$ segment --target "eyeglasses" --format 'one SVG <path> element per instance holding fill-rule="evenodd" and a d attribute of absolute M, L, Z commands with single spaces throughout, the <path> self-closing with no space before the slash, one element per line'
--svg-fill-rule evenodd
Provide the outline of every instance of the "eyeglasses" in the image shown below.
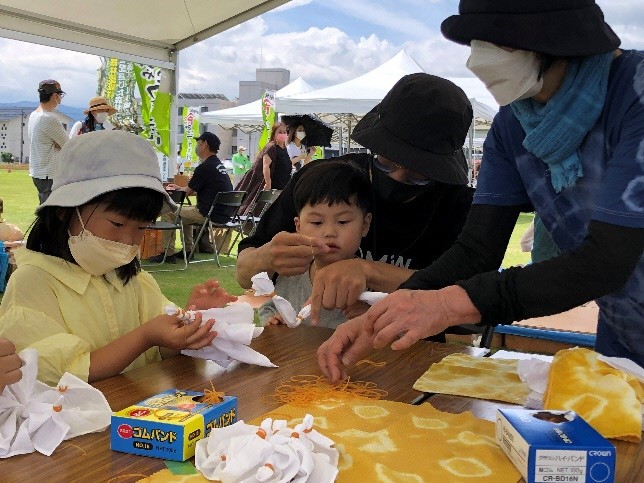
<path fill-rule="evenodd" d="M 401 169 L 405 171 L 405 176 L 402 182 L 406 184 L 422 186 L 429 184 L 432 180 L 425 176 L 410 170 L 380 155 L 376 155 L 373 159 L 373 165 L 379 170 L 387 174 L 392 173 Z"/>

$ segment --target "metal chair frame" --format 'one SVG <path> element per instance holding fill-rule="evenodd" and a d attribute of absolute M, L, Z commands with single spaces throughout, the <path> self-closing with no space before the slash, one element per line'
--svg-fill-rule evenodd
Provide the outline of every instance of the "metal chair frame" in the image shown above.
<path fill-rule="evenodd" d="M 174 213 L 174 221 L 169 221 L 157 220 L 145 228 L 148 230 L 159 230 L 163 231 L 174 230 L 179 230 L 182 245 L 183 263 L 183 267 L 177 268 L 149 269 L 148 272 L 161 272 L 185 270 L 188 265 L 188 258 L 185 247 L 185 239 L 183 229 L 183 221 L 181 215 L 182 208 L 187 199 L 186 192 L 182 190 L 173 190 L 168 192 L 170 196 L 178 206 L 177 210 Z M 142 265 L 143 266 L 156 266 L 164 264 L 166 260 L 172 239 L 170 239 L 167 245 L 164 249 L 162 262 Z"/>

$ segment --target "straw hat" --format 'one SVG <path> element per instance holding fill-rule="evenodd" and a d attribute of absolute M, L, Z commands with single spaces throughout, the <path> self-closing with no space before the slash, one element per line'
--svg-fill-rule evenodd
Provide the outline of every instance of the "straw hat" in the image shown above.
<path fill-rule="evenodd" d="M 112 106 L 111 106 L 106 98 L 102 96 L 98 96 L 90 99 L 89 103 L 89 107 L 84 112 L 84 114 L 89 114 L 89 112 L 108 109 L 108 114 L 111 115 L 115 114 L 118 111 Z"/>

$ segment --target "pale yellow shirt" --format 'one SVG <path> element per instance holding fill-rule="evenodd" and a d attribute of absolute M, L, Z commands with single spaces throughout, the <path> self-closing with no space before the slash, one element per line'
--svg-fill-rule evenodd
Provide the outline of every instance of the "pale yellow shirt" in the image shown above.
<path fill-rule="evenodd" d="M 0 336 L 12 340 L 18 351 L 28 347 L 37 349 L 39 356 L 39 370 L 38 379 L 50 385 L 56 385 L 64 372 L 72 373 L 84 381 L 88 380 L 91 352 L 115 340 L 162 313 L 163 307 L 169 303 L 151 275 L 143 271 L 124 286 L 113 271 L 104 276 L 92 276 L 77 265 L 58 258 L 22 248 L 15 251 L 18 269 L 11 276 L 0 307 Z M 137 357 L 123 372 L 160 360 L 159 348 L 154 347 Z"/>

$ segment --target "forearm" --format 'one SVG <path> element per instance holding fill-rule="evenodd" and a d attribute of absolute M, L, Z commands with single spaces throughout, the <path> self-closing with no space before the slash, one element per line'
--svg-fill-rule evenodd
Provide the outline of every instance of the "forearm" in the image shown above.
<path fill-rule="evenodd" d="M 584 243 L 576 250 L 545 261 L 522 268 L 511 268 L 500 273 L 492 272 L 481 274 L 459 283 L 466 291 L 483 316 L 483 322 L 490 324 L 505 323 L 563 312 L 588 301 L 614 292 L 624 285 L 633 272 L 641 256 L 644 245 L 644 229 L 628 228 L 592 221 L 590 227 L 589 234 Z"/>
<path fill-rule="evenodd" d="M 250 247 L 245 249 L 238 254 L 236 269 L 236 277 L 238 284 L 244 288 L 250 288 L 252 284 L 251 278 L 258 273 L 263 272 L 267 272 L 270 278 L 274 274 L 274 270 L 270 265 L 269 259 L 265 255 L 266 249 L 266 245 L 259 247 Z"/>
<path fill-rule="evenodd" d="M 501 263 L 520 210 L 519 206 L 504 206 L 473 205 L 471 209 L 464 227 L 455 244 L 449 249 L 437 260 L 428 267 L 417 271 L 402 284 L 399 288 L 432 290 L 442 288 L 453 284 L 460 280 L 464 280 L 480 273 L 498 269 Z"/>
<path fill-rule="evenodd" d="M 361 260 L 361 262 L 367 282 L 367 286 L 369 290 L 373 291 L 390 293 L 394 291 L 416 271 L 387 263 L 374 261 Z"/>
<path fill-rule="evenodd" d="M 266 189 L 271 189 L 271 178 L 270 167 L 272 160 L 266 155 L 265 155 L 263 160 L 263 164 L 262 168 L 263 176 L 265 181 L 265 185 Z"/>
<path fill-rule="evenodd" d="M 120 373 L 140 355 L 153 346 L 147 340 L 143 326 L 141 326 L 106 345 L 91 352 L 90 357 L 89 382 L 100 380 Z"/>

